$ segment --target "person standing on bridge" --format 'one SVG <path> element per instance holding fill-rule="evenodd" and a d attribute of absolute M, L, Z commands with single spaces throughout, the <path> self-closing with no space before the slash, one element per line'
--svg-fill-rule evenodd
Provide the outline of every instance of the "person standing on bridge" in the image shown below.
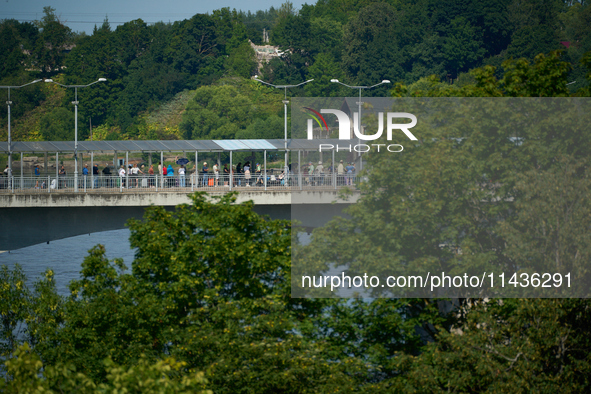
<path fill-rule="evenodd" d="M 239 186 L 241 186 L 241 181 L 240 177 L 242 176 L 243 170 L 242 164 L 240 161 L 236 166 L 235 177 L 237 180 L 238 187 Z"/>
<path fill-rule="evenodd" d="M 319 186 L 324 184 L 324 167 L 322 163 L 322 161 L 319 161 L 317 166 L 316 169 L 317 176 L 316 178 L 316 182 L 315 184 Z"/>
<path fill-rule="evenodd" d="M 185 187 L 185 176 L 186 170 L 184 166 L 185 165 L 181 165 L 178 171 L 179 177 L 179 186 L 183 188 Z"/>
<path fill-rule="evenodd" d="M 104 182 L 104 186 L 110 188 L 114 187 L 113 186 L 111 175 L 112 175 L 108 163 L 106 163 L 104 168 L 102 171 L 104 177 L 106 178 Z"/>
<path fill-rule="evenodd" d="M 96 165 L 95 163 L 92 170 L 93 178 L 94 178 L 93 181 L 94 188 L 98 188 L 98 183 L 99 171 L 97 163 Z"/>
<path fill-rule="evenodd" d="M 352 162 L 345 168 L 346 174 L 347 172 L 346 184 L 349 185 L 353 185 L 355 174 L 355 167 L 353 162 Z"/>
<path fill-rule="evenodd" d="M 118 173 L 120 179 L 119 179 L 121 187 L 125 187 L 125 174 L 126 172 L 124 166 L 125 165 L 121 165 L 121 166 Z"/>
<path fill-rule="evenodd" d="M 256 186 L 263 183 L 260 181 L 262 180 L 261 167 L 260 163 L 256 163 L 255 170 L 255 178 L 256 176 L 255 186 Z"/>
<path fill-rule="evenodd" d="M 133 164 L 133 165 L 129 170 L 131 178 L 132 178 L 130 183 L 131 183 L 130 187 L 133 187 L 134 182 L 137 189 L 139 186 L 139 169 L 137 166 L 137 164 Z"/>
<path fill-rule="evenodd" d="M 39 165 L 36 165 L 35 167 L 35 171 L 34 171 L 36 182 L 35 189 L 39 189 L 39 180 L 40 172 Z"/>
<path fill-rule="evenodd" d="M 217 187 L 219 182 L 219 168 L 217 164 L 218 163 L 214 163 L 213 170 L 215 182 L 215 186 Z"/>
<path fill-rule="evenodd" d="M 60 179 L 59 186 L 59 188 L 66 188 L 66 171 L 63 165 L 62 165 L 58 174 Z"/>
<path fill-rule="evenodd" d="M 82 169 L 83 177 L 83 186 L 86 187 L 87 183 L 88 175 L 89 173 L 88 164 L 85 164 L 83 170 Z"/>
<path fill-rule="evenodd" d="M 223 173 L 223 182 L 224 186 L 228 186 L 229 184 L 230 175 L 230 171 L 228 168 L 228 163 L 224 164 Z"/>
<path fill-rule="evenodd" d="M 173 187 L 174 185 L 174 170 L 171 164 L 169 164 L 166 172 L 168 180 L 168 187 Z"/>
<path fill-rule="evenodd" d="M 245 181 L 245 186 L 250 187 L 250 181 L 251 177 L 250 168 L 250 162 L 247 161 L 244 166 L 243 168 Z"/>
<path fill-rule="evenodd" d="M 203 162 L 202 171 L 202 175 L 203 179 L 202 183 L 203 187 L 206 187 L 208 184 L 208 172 L 209 168 L 208 167 L 207 162 Z"/>
<path fill-rule="evenodd" d="M 149 170 L 148 169 L 149 179 L 149 187 L 152 188 L 155 186 L 154 179 L 154 173 L 153 164 L 151 164 Z"/>
<path fill-rule="evenodd" d="M 142 186 L 144 188 L 148 186 L 148 181 L 145 176 L 146 175 L 145 168 L 144 164 L 142 164 L 140 168 L 139 166 L 139 173 L 141 177 L 140 182 L 141 188 Z"/>

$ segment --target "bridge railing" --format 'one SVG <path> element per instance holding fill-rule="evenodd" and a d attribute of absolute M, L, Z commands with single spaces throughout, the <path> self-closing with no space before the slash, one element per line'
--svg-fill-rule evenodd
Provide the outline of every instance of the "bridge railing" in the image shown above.
<path fill-rule="evenodd" d="M 242 173 L 229 175 L 225 174 L 191 174 L 184 176 L 141 175 L 121 177 L 117 175 L 106 176 L 78 175 L 78 193 L 109 193 L 140 192 L 144 193 L 157 192 L 189 192 L 200 190 L 211 192 L 223 192 L 232 190 L 241 191 L 280 191 L 320 189 L 326 190 L 344 187 L 355 187 L 361 179 L 353 174 L 340 174 L 325 172 L 320 174 L 290 173 L 286 175 L 271 173 L 263 174 L 254 173 L 250 175 Z M 75 193 L 75 179 L 73 175 L 65 176 L 24 176 L 0 177 L 0 194 L 15 193 L 23 194 L 52 193 Z"/>

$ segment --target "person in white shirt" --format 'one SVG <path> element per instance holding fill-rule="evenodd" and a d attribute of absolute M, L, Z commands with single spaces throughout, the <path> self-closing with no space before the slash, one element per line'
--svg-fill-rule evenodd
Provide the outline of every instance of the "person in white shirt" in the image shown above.
<path fill-rule="evenodd" d="M 185 176 L 186 170 L 184 166 L 182 164 L 178 170 L 179 180 L 180 187 L 185 187 Z"/>
<path fill-rule="evenodd" d="M 248 162 L 246 162 L 243 168 L 244 175 L 245 181 L 245 185 L 248 187 L 250 187 L 250 181 L 251 177 L 250 168 L 250 163 Z"/>
<path fill-rule="evenodd" d="M 213 167 L 214 174 L 215 178 L 215 185 L 217 188 L 219 181 L 219 168 L 217 163 L 215 163 Z"/>
<path fill-rule="evenodd" d="M 338 185 L 342 185 L 344 182 L 343 183 L 344 175 L 344 167 L 343 160 L 340 160 L 339 164 L 337 168 L 337 175 L 338 173 L 337 183 Z"/>
<path fill-rule="evenodd" d="M 126 172 L 124 167 L 122 164 L 118 172 L 120 178 L 120 182 L 121 186 L 125 187 L 126 186 L 124 182 L 125 182 L 125 176 Z"/>
<path fill-rule="evenodd" d="M 315 178 L 317 179 L 316 184 L 318 185 L 322 185 L 324 182 L 323 174 L 324 168 L 323 164 L 322 166 L 322 161 L 320 161 L 319 160 L 318 165 L 316 168 L 317 177 Z"/>
<path fill-rule="evenodd" d="M 139 176 L 138 178 L 139 173 L 139 169 L 137 166 L 137 164 L 134 164 L 133 167 L 130 168 L 130 175 L 132 178 L 131 184 L 133 185 L 135 179 L 135 187 L 138 188 L 139 186 Z"/>

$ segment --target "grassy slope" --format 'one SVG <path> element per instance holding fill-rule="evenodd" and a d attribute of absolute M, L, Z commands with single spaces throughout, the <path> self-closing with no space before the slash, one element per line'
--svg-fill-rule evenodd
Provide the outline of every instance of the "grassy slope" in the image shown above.
<path fill-rule="evenodd" d="M 13 141 L 34 141 L 41 140 L 39 123 L 42 117 L 50 111 L 57 107 L 61 106 L 66 93 L 65 89 L 51 89 L 51 87 L 44 87 L 46 94 L 46 100 L 32 110 L 27 112 L 24 116 L 17 118 L 19 119 L 12 118 L 11 136 Z M 0 130 L 0 140 L 7 141 L 7 121 L 2 123 Z"/>

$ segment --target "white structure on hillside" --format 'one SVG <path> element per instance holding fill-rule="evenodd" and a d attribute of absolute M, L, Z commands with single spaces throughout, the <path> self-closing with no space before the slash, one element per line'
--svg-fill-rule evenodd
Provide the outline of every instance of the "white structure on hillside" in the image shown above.
<path fill-rule="evenodd" d="M 257 45 L 253 43 L 249 40 L 251 46 L 255 52 L 257 58 L 258 66 L 257 73 L 260 73 L 261 68 L 262 68 L 264 63 L 268 63 L 272 58 L 280 57 L 283 53 L 278 47 L 270 45 Z"/>

